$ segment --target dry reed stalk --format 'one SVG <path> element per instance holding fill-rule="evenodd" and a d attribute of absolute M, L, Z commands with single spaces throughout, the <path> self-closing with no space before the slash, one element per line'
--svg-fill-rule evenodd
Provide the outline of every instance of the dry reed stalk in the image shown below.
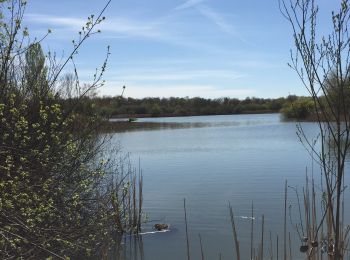
<path fill-rule="evenodd" d="M 333 237 L 333 232 L 332 227 L 333 229 L 332 220 L 332 213 L 330 209 L 330 205 L 328 205 L 327 212 L 328 213 L 327 216 L 327 237 L 326 235 L 328 242 L 330 242 L 330 238 Z"/>
<path fill-rule="evenodd" d="M 253 258 L 253 247 L 254 231 L 254 206 L 252 201 L 251 210 L 251 239 L 250 243 L 251 249 L 251 255 L 250 259 L 252 260 Z"/>
<path fill-rule="evenodd" d="M 287 189 L 288 185 L 287 184 L 287 179 L 285 182 L 285 190 L 284 207 L 284 260 L 287 260 L 287 246 L 286 229 L 287 213 Z"/>
<path fill-rule="evenodd" d="M 278 260 L 279 258 L 279 238 L 277 234 L 276 245 L 276 259 Z"/>
<path fill-rule="evenodd" d="M 188 228 L 187 219 L 186 204 L 186 200 L 184 197 L 184 205 L 185 221 L 186 234 L 187 250 L 187 259 L 190 260 L 190 250 L 189 243 Z"/>
<path fill-rule="evenodd" d="M 252 257 L 253 260 L 256 259 L 257 260 L 256 251 L 256 249 L 254 247 L 253 254 L 253 259 Z"/>
<path fill-rule="evenodd" d="M 272 238 L 272 234 L 270 230 L 270 234 L 269 232 L 270 236 L 269 235 L 270 240 L 270 250 L 269 248 L 270 254 L 270 259 L 273 260 L 273 247 Z"/>
<path fill-rule="evenodd" d="M 306 226 L 306 237 L 302 239 L 305 240 L 302 242 L 307 242 L 305 243 L 309 244 L 310 232 L 310 226 L 309 211 L 308 194 L 308 186 L 305 186 L 307 187 L 303 189 L 304 203 L 305 222 Z M 310 259 L 310 256 L 308 251 L 307 254 L 308 259 Z"/>
<path fill-rule="evenodd" d="M 347 251 L 348 257 L 350 260 L 349 253 L 350 255 L 350 250 L 347 249 L 349 245 L 349 239 L 347 238 L 349 234 L 350 228 L 350 226 L 347 226 L 347 228 L 345 230 L 343 238 L 344 243 L 343 254 L 344 256 L 346 251 Z"/>
<path fill-rule="evenodd" d="M 143 200 L 143 178 L 141 170 L 139 173 L 139 188 L 138 186 L 139 191 L 139 195 L 138 214 L 138 222 L 137 227 L 138 231 L 141 231 L 142 212 Z"/>
<path fill-rule="evenodd" d="M 201 259 L 204 260 L 204 255 L 202 243 L 202 239 L 200 234 L 198 234 L 199 238 L 200 245 L 201 255 Z"/>
<path fill-rule="evenodd" d="M 132 226 L 134 231 L 138 232 L 138 231 L 134 229 L 137 228 L 137 216 L 138 216 L 137 212 L 137 208 L 136 193 L 137 192 L 136 187 L 136 178 L 135 174 L 132 178 L 132 209 L 133 213 Z"/>
<path fill-rule="evenodd" d="M 129 186 L 127 198 L 128 198 L 128 213 L 129 223 L 129 227 L 133 227 L 133 208 L 134 202 L 133 204 L 134 190 L 134 185 L 133 181 L 134 177 L 133 175 L 130 175 L 129 180 Z M 131 165 L 129 165 L 129 172 L 132 173 Z M 130 228 L 130 235 L 132 232 L 132 228 Z"/>
<path fill-rule="evenodd" d="M 133 171 L 129 162 L 129 167 L 125 167 L 122 161 L 120 168 L 116 171 L 119 173 L 118 177 L 112 177 L 112 183 L 110 187 L 109 187 L 111 194 L 110 202 L 114 212 L 115 213 L 114 222 L 116 226 L 116 231 L 121 235 L 124 233 L 134 234 L 138 234 L 141 230 L 142 214 L 142 187 L 143 185 L 141 172 L 137 178 L 137 176 L 134 169 Z"/>
<path fill-rule="evenodd" d="M 240 260 L 240 256 L 239 243 L 234 220 L 234 215 L 233 210 L 231 205 L 229 204 L 230 213 L 232 229 L 233 233 L 234 241 L 235 242 L 236 254 L 237 260 Z"/>
<path fill-rule="evenodd" d="M 144 250 L 143 245 L 142 236 L 137 236 L 139 248 L 140 254 L 140 260 L 144 260 L 145 259 L 144 254 Z"/>
<path fill-rule="evenodd" d="M 263 260 L 264 254 L 264 213 L 262 216 L 262 227 L 261 242 L 261 247 L 260 256 L 260 260 Z"/>
<path fill-rule="evenodd" d="M 111 200 L 111 202 L 113 209 L 113 210 L 115 213 L 115 223 L 119 232 L 121 232 L 123 231 L 123 227 L 121 219 L 121 213 L 119 209 L 119 203 L 116 195 L 115 197 L 113 193 Z"/>
<path fill-rule="evenodd" d="M 311 246 L 313 251 L 314 249 L 315 253 L 313 253 L 313 258 L 314 260 L 318 259 L 317 252 L 320 250 L 315 250 L 318 248 L 314 247 L 315 242 L 318 243 L 317 240 L 317 222 L 316 203 L 316 196 L 314 183 L 314 179 L 312 179 L 312 229 L 311 231 L 312 233 L 309 240 L 310 240 Z"/>
<path fill-rule="evenodd" d="M 292 260 L 292 250 L 291 237 L 290 232 L 288 232 L 289 236 L 289 259 Z"/>

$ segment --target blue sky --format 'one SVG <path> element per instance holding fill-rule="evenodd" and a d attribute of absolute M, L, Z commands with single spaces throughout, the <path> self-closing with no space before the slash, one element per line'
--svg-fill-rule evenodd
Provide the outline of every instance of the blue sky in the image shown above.
<path fill-rule="evenodd" d="M 292 94 L 303 95 L 307 94 L 295 73 L 286 65 L 290 60 L 290 49 L 294 47 L 290 26 L 280 13 L 277 0 L 113 0 L 105 13 L 106 21 L 98 27 L 103 33 L 92 36 L 81 49 L 75 59 L 81 82 L 91 82 L 96 67 L 101 65 L 105 57 L 107 45 L 111 47 L 111 54 L 105 75 L 106 85 L 98 90 L 99 95 L 121 95 L 122 85 L 126 85 L 125 96 L 140 98 L 144 97 L 197 96 L 208 98 L 229 97 L 242 99 L 248 96 L 253 97 L 273 98 Z M 72 48 L 71 41 L 77 38 L 79 29 L 84 25 L 89 15 L 98 13 L 107 1 L 85 0 L 30 0 L 26 11 L 25 20 L 32 37 L 41 37 L 49 28 L 53 31 L 43 43 L 44 49 L 56 52 L 58 57 L 64 57 Z M 339 1 L 320 0 L 321 7 L 325 9 L 328 16 L 322 16 L 318 24 L 321 28 L 330 23 L 330 10 L 335 9 Z"/>

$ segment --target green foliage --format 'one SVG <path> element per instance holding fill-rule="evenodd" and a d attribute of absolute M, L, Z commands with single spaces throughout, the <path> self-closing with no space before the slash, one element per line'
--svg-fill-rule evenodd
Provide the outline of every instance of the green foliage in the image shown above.
<path fill-rule="evenodd" d="M 349 77 L 345 77 L 342 79 L 337 78 L 336 73 L 332 72 L 325 80 L 324 84 L 325 86 L 325 95 L 322 96 L 322 104 L 326 109 L 331 110 L 335 113 L 339 113 L 344 116 L 344 111 L 349 114 L 350 108 L 350 81 Z"/>
<path fill-rule="evenodd" d="M 161 109 L 159 105 L 158 104 L 154 104 L 151 109 L 151 115 L 155 117 L 160 116 L 161 114 Z"/>
<path fill-rule="evenodd" d="M 327 114 L 330 120 L 334 120 L 334 114 L 338 114 L 344 117 L 344 110 L 347 114 L 350 110 L 350 86 L 349 79 L 343 79 L 341 84 L 339 84 L 339 81 L 334 73 L 332 73 L 324 80 L 324 89 L 325 93 L 317 97 L 317 102 L 311 97 L 303 97 L 289 96 L 283 106 L 281 112 L 285 118 L 291 119 L 312 120 L 317 120 L 317 114 L 315 105 L 317 105 L 319 120 L 326 120 L 322 114 Z"/>
<path fill-rule="evenodd" d="M 285 104 L 281 110 L 282 113 L 285 118 L 292 119 L 299 119 L 303 120 L 308 119 L 313 115 L 315 115 L 315 105 L 313 99 L 310 97 L 299 97 Z"/>
<path fill-rule="evenodd" d="M 96 104 L 95 112 L 105 117 L 114 117 L 123 116 L 127 117 L 132 116 L 177 116 L 200 115 L 238 114 L 243 113 L 268 113 L 279 112 L 283 104 L 288 101 L 284 98 L 272 99 L 248 98 L 241 100 L 230 98 L 206 99 L 197 97 L 193 98 L 178 98 L 174 97 L 168 98 L 147 98 L 139 99 L 116 97 L 97 97 L 90 99 L 86 99 L 85 103 L 92 103 Z"/>
<path fill-rule="evenodd" d="M 1 172 L 0 187 L 1 230 L 4 234 L 0 239 L 0 246 L 3 253 L 14 254 L 26 258 L 35 253 L 30 250 L 35 245 L 63 256 L 72 249 L 79 250 L 78 245 L 88 249 L 91 241 L 78 241 L 78 236 L 85 235 L 84 231 L 93 234 L 91 230 L 84 230 L 91 218 L 90 203 L 86 202 L 87 198 L 94 199 L 93 180 L 102 177 L 102 170 L 87 168 L 85 156 L 89 156 L 88 146 L 77 143 L 74 134 L 66 130 L 73 122 L 73 117 L 64 118 L 60 105 L 53 100 L 42 100 L 37 104 L 32 104 L 20 98 L 15 94 L 10 94 L 8 102 L 2 104 L 1 129 L 1 137 L 0 142 L 1 148 L 0 168 Z M 75 231 L 79 231 L 77 235 L 71 232 L 73 227 Z"/>
<path fill-rule="evenodd" d="M 91 159 L 95 157 L 94 150 L 95 137 L 93 132 L 83 131 L 91 123 L 91 118 L 84 118 L 80 125 L 86 126 L 76 133 L 76 119 L 78 115 L 74 113 L 66 114 L 52 91 L 48 93 L 48 87 L 42 52 L 39 44 L 35 44 L 29 48 L 25 55 L 24 76 L 25 80 L 22 86 L 15 91 L 11 88 L 5 88 L 5 94 L 0 103 L 1 110 L 0 115 L 0 169 L 1 173 L 0 182 L 0 217 L 1 229 L 0 245 L 2 258 L 13 256 L 27 258 L 40 257 L 44 255 L 56 254 L 61 256 L 79 254 L 83 254 L 95 247 L 97 236 L 101 239 L 106 231 L 104 227 L 108 217 L 104 211 L 94 209 L 92 202 L 99 204 L 96 195 L 96 181 L 101 181 L 104 174 L 103 167 L 91 165 Z"/>
<path fill-rule="evenodd" d="M 42 259 L 55 257 L 61 259 L 84 259 L 105 253 L 118 235 L 128 231 L 137 232 L 140 227 L 141 209 L 136 207 L 136 199 L 130 204 L 130 196 L 136 196 L 136 178 L 130 179 L 130 171 L 124 172 L 123 167 L 108 160 L 102 160 L 104 143 L 99 130 L 100 119 L 93 110 L 93 103 L 83 102 L 91 91 L 96 87 L 101 76 L 96 76 L 94 84 L 80 89 L 77 78 L 71 85 L 65 80 L 60 81 L 55 71 L 46 60 L 39 41 L 23 47 L 22 35 L 18 36 L 24 11 L 24 4 L 16 5 L 17 0 L 0 3 L 1 11 L 9 4 L 12 15 L 8 23 L 2 22 L 0 26 L 1 43 L 0 48 L 0 259 Z M 90 18 L 87 27 L 88 31 L 83 34 L 89 35 L 94 26 L 94 19 Z M 72 88 L 80 90 L 70 99 Z M 133 209 L 134 215 L 127 214 L 126 208 Z M 116 180 L 112 176 L 118 176 L 118 172 L 123 176 Z M 79 46 L 83 42 L 79 40 L 74 47 Z M 105 62 L 101 70 L 105 70 Z M 139 195 L 138 202 L 143 199 Z M 120 170 L 115 173 L 117 166 Z"/>

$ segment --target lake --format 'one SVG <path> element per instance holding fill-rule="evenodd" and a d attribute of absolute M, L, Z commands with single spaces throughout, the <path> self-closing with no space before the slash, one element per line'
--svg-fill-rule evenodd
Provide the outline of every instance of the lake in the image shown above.
<path fill-rule="evenodd" d="M 313 163 L 310 156 L 298 139 L 296 132 L 296 122 L 283 122 L 278 114 L 261 114 L 257 115 L 238 115 L 156 118 L 141 118 L 135 124 L 145 122 L 161 123 L 161 127 L 155 128 L 140 129 L 113 134 L 112 144 L 120 144 L 124 152 L 129 152 L 133 164 L 136 168 L 140 160 L 144 181 L 144 211 L 149 214 L 149 223 L 145 225 L 145 230 L 150 230 L 155 223 L 170 223 L 171 231 L 165 233 L 147 234 L 142 236 L 144 259 L 155 260 L 172 260 L 187 259 L 183 199 L 186 198 L 188 229 L 190 236 L 190 250 L 192 259 L 200 259 L 199 233 L 201 235 L 205 259 L 219 259 L 219 253 L 225 259 L 232 259 L 234 255 L 234 244 L 228 206 L 229 201 L 233 207 L 241 251 L 242 259 L 250 259 L 250 244 L 251 206 L 254 202 L 254 247 L 258 250 L 261 234 L 262 213 L 265 218 L 265 257 L 269 256 L 268 247 L 271 234 L 275 259 L 277 234 L 279 235 L 279 258 L 283 257 L 284 186 L 287 179 L 290 186 L 297 188 L 301 192 L 305 183 L 306 169 L 309 175 L 315 178 L 316 188 L 320 186 L 320 176 L 317 164 Z M 292 238 L 293 259 L 304 259 L 305 255 L 299 253 L 300 242 L 288 216 L 287 226 Z M 298 214 L 295 191 L 288 189 L 292 221 L 298 222 Z M 303 123 L 304 129 L 311 139 L 317 136 L 318 129 L 316 123 Z M 141 259 L 133 249 L 127 253 L 129 259 Z M 165 127 L 168 125 L 175 125 L 178 127 Z"/>

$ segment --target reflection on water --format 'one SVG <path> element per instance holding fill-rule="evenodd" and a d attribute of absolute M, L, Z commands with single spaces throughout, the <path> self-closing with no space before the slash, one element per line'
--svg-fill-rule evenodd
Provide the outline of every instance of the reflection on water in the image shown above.
<path fill-rule="evenodd" d="M 148 234 L 142 236 L 143 260 L 173 260 L 186 259 L 186 242 L 183 205 L 183 198 L 186 198 L 190 245 L 192 259 L 201 259 L 201 254 L 198 234 L 201 235 L 205 259 L 217 259 L 220 253 L 223 259 L 232 259 L 234 255 L 232 233 L 228 207 L 228 201 L 233 206 L 241 250 L 241 259 L 248 259 L 250 254 L 251 205 L 254 201 L 254 247 L 258 249 L 261 233 L 262 213 L 265 217 L 265 229 L 266 239 L 268 243 L 270 230 L 274 248 L 276 247 L 277 233 L 281 239 L 283 235 L 284 205 L 284 183 L 287 178 L 289 186 L 296 187 L 300 192 L 305 181 L 306 167 L 309 175 L 314 177 L 316 185 L 316 192 L 320 193 L 320 176 L 318 167 L 312 163 L 310 157 L 298 140 L 294 122 L 282 122 L 278 114 L 260 115 L 206 116 L 196 117 L 140 119 L 130 125 L 138 125 L 131 131 L 122 131 L 114 133 L 112 141 L 122 146 L 124 151 L 130 152 L 133 163 L 137 165 L 140 158 L 144 181 L 144 211 L 149 214 L 150 223 L 145 225 L 145 232 L 150 231 L 156 220 L 170 224 L 174 231 L 162 233 Z M 287 229 L 291 232 L 293 255 L 293 259 L 304 259 L 305 255 L 299 253 L 300 241 L 289 220 Z M 293 222 L 298 221 L 299 216 L 295 192 L 289 192 L 288 202 Z M 305 133 L 313 140 L 317 135 L 317 125 L 313 123 L 303 123 Z M 126 259 L 142 259 L 136 253 Z M 283 254 L 283 243 L 280 239 L 280 258 Z M 347 189 L 344 196 L 350 196 Z M 350 212 L 345 212 L 347 217 Z"/>
<path fill-rule="evenodd" d="M 141 118 L 134 121 L 130 122 L 126 119 L 111 119 L 109 122 L 109 131 L 118 132 L 136 131 L 155 130 L 178 129 L 185 128 L 193 128 L 216 127 L 245 126 L 252 125 L 267 124 L 268 122 L 262 119 L 242 120 L 247 115 L 236 115 L 236 120 L 227 120 L 227 116 L 202 116 L 180 117 L 149 118 Z"/>
<path fill-rule="evenodd" d="M 171 129 L 192 128 L 209 127 L 212 125 L 205 123 L 191 123 L 159 122 L 128 122 L 124 121 L 114 122 L 113 121 L 109 123 L 109 131 L 118 132 L 123 132 L 138 131 L 143 130 L 141 131 L 150 130 L 162 130 Z"/>

